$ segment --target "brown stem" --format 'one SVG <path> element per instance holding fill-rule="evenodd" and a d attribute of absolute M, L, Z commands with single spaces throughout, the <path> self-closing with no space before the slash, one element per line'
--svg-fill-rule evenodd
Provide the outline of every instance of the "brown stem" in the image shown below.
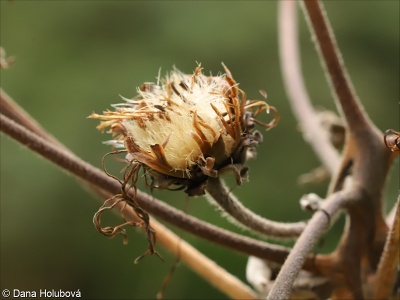
<path fill-rule="evenodd" d="M 322 59 L 321 60 L 325 68 L 328 81 L 331 85 L 335 98 L 338 102 L 338 108 L 342 113 L 348 125 L 348 129 L 353 138 L 358 139 L 357 143 L 365 146 L 366 134 L 370 134 L 375 133 L 376 129 L 364 110 L 359 100 L 347 71 L 344 62 L 337 45 L 332 29 L 321 1 L 317 0 L 306 0 L 302 2 L 302 6 L 314 37 L 315 45 Z"/>
<path fill-rule="evenodd" d="M 0 111 L 5 115 L 17 123 L 22 125 L 31 131 L 44 138 L 47 140 L 51 141 L 56 144 L 65 148 L 60 142 L 51 135 L 33 118 L 24 110 L 17 104 L 14 101 L 4 90 L 0 88 Z"/>
<path fill-rule="evenodd" d="M 393 290 L 393 286 L 395 279 L 396 274 L 398 271 L 400 250 L 399 246 L 400 242 L 399 231 L 400 233 L 400 195 L 397 200 L 395 216 L 389 233 L 386 241 L 382 256 L 377 269 L 375 283 L 374 281 L 373 299 L 388 299 L 392 296 Z"/>

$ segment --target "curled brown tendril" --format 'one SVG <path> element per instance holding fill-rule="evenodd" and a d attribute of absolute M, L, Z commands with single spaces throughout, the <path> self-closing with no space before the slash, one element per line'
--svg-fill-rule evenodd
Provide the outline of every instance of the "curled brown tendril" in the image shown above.
<path fill-rule="evenodd" d="M 393 152 L 398 151 L 400 151 L 400 132 L 396 131 L 392 129 L 389 129 L 385 131 L 384 136 L 384 142 L 387 147 Z"/>
<path fill-rule="evenodd" d="M 95 214 L 93 218 L 93 222 L 97 230 L 102 234 L 111 238 L 121 234 L 125 245 L 128 241 L 125 226 L 131 226 L 145 229 L 148 245 L 148 249 L 143 254 L 136 258 L 134 262 L 136 264 L 145 256 L 151 254 L 151 255 L 156 254 L 162 261 L 163 259 L 155 249 L 154 246 L 156 242 L 156 235 L 155 231 L 150 224 L 150 218 L 147 212 L 142 209 L 135 200 L 136 196 L 136 183 L 141 164 L 132 160 L 124 167 L 123 181 L 108 172 L 105 166 L 105 158 L 109 155 L 115 155 L 128 152 L 125 149 L 108 153 L 103 156 L 102 165 L 106 175 L 118 181 L 121 185 L 121 193 L 114 196 L 104 201 L 103 205 L 99 209 Z M 101 224 L 101 217 L 104 212 L 112 209 L 120 203 L 124 203 L 120 211 L 120 212 L 124 222 L 115 226 L 109 226 L 103 227 Z M 125 218 L 124 213 L 123 213 L 127 205 L 132 208 L 138 218 L 138 221 L 130 221 Z"/>

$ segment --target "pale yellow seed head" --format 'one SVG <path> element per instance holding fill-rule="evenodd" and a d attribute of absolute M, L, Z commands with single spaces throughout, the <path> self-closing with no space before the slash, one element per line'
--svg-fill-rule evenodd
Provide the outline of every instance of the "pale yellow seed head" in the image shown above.
<path fill-rule="evenodd" d="M 202 176 L 216 176 L 218 169 L 232 163 L 243 163 L 247 149 L 253 147 L 261 140 L 260 136 L 255 137 L 251 132 L 255 123 L 262 124 L 253 118 L 264 108 L 268 111 L 273 108 L 268 106 L 264 101 L 249 101 L 233 79 L 228 69 L 224 66 L 226 73 L 216 76 L 204 76 L 200 64 L 191 75 L 185 74 L 175 68 L 165 79 L 158 78 L 158 83 L 145 83 L 137 90 L 138 95 L 132 99 L 123 98 L 125 103 L 113 105 L 116 111 L 105 111 L 102 115 L 92 114 L 91 118 L 101 119 L 100 130 L 110 127 L 115 139 L 108 142 L 118 147 L 125 147 L 129 153 L 129 158 L 160 174 L 185 179 Z M 276 123 L 270 123 L 264 127 L 272 127 Z"/>

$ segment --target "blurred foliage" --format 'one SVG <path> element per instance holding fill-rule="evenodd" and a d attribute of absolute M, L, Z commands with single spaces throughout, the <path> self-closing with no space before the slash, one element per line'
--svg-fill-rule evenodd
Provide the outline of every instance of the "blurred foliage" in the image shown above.
<path fill-rule="evenodd" d="M 109 138 L 95 130 L 96 122 L 85 118 L 93 111 L 99 112 L 120 101 L 119 95 L 134 97 L 136 87 L 146 81 L 154 81 L 160 68 L 163 75 L 174 65 L 189 74 L 200 61 L 206 72 L 222 72 L 221 62 L 225 63 L 250 99 L 262 98 L 257 91 L 264 88 L 268 93 L 268 102 L 277 107 L 282 118 L 278 127 L 267 133 L 258 153 L 258 159 L 250 162 L 250 182 L 233 190 L 247 206 L 262 215 L 277 220 L 288 221 L 308 218 L 309 214 L 300 211 L 298 200 L 304 193 L 315 192 L 323 196 L 328 185 L 299 187 L 297 177 L 319 165 L 318 160 L 303 140 L 287 101 L 280 74 L 277 41 L 277 2 L 270 1 L 1 1 L 1 46 L 17 60 L 11 68 L 1 73 L 1 86 L 51 133 L 81 157 L 96 166 L 100 166 L 102 156 L 111 149 L 100 143 Z M 1 288 L 28 290 L 51 289 L 80 290 L 85 299 L 153 299 L 175 258 L 159 246 L 159 250 L 165 259 L 164 264 L 154 257 L 147 257 L 137 266 L 132 261 L 146 249 L 146 242 L 143 235 L 130 229 L 128 246 L 123 246 L 121 239 L 108 240 L 94 230 L 91 217 L 101 204 L 96 197 L 88 193 L 72 178 L 1 134 Z M 399 69 L 399 1 L 326 1 L 326 7 L 350 73 L 367 112 L 380 129 L 398 129 Z M 333 101 L 304 21 L 300 14 L 300 35 L 305 79 L 314 104 L 334 110 Z M 168 286 L 166 299 L 227 298 L 181 263 Z M 188 234 L 178 228 L 177 233 L 228 270 L 244 280 L 246 257 Z M 238 231 L 218 214 L 203 198 L 188 199 L 183 192 L 156 192 L 156 196 L 179 208 L 187 208 L 189 213 L 214 224 Z M 398 180 L 398 161 L 385 194 L 390 208 L 396 197 Z M 320 251 L 333 250 L 343 222 L 339 222 L 325 238 Z M 114 165 L 116 173 L 122 166 L 110 160 L 108 165 Z M 118 222 L 119 218 L 112 216 L 109 222 Z"/>

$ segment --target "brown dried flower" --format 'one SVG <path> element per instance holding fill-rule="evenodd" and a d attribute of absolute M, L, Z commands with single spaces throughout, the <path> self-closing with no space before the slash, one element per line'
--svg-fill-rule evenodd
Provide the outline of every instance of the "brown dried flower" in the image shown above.
<path fill-rule="evenodd" d="M 164 79 L 158 78 L 157 83 L 144 83 L 138 90 L 138 95 L 132 99 L 123 98 L 125 103 L 113 105 L 115 111 L 108 110 L 100 114 L 93 113 L 88 117 L 103 120 L 97 128 L 102 131 L 109 127 L 114 139 L 108 142 L 117 148 L 124 148 L 128 151 L 127 160 L 142 165 L 145 171 L 147 184 L 152 188 L 170 188 L 174 185 L 185 189 L 189 195 L 199 195 L 204 193 L 203 184 L 208 177 L 215 177 L 220 173 L 230 169 L 235 172 L 239 185 L 246 176 L 247 168 L 242 165 L 250 155 L 254 154 L 254 149 L 262 140 L 262 135 L 253 129 L 256 123 L 268 129 L 276 125 L 278 118 L 275 108 L 263 101 L 246 99 L 246 94 L 241 90 L 228 69 L 223 65 L 226 73 L 218 76 L 205 76 L 202 72 L 202 68 L 199 64 L 192 75 L 185 74 L 175 69 Z M 263 110 L 274 112 L 274 118 L 268 125 L 255 119 Z"/>

